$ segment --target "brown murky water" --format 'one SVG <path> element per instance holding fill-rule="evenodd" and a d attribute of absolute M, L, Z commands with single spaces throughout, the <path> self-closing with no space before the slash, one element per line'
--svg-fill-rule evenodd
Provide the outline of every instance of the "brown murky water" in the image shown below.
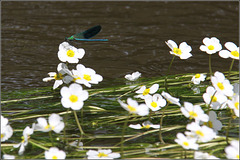
<path fill-rule="evenodd" d="M 84 48 L 86 52 L 85 57 L 79 62 L 86 66 L 95 69 L 97 73 L 101 74 L 104 78 L 106 85 L 110 85 L 114 84 L 114 79 L 119 78 L 123 78 L 125 74 L 135 71 L 141 72 L 143 77 L 152 77 L 166 74 L 167 69 L 172 57 L 169 53 L 169 48 L 166 46 L 165 41 L 171 39 L 178 43 L 185 41 L 192 46 L 192 52 L 193 56 L 187 60 L 175 59 L 171 70 L 171 74 L 193 72 L 208 72 L 208 55 L 200 51 L 199 47 L 202 43 L 203 37 L 216 37 L 220 39 L 222 46 L 226 42 L 231 41 L 239 45 L 239 7 L 238 2 L 160 2 L 153 1 L 147 2 L 140 1 L 136 2 L 131 1 L 127 2 L 61 2 L 26 2 L 1 2 L 1 9 L 2 57 L 1 76 L 2 90 L 11 90 L 47 86 L 51 86 L 52 83 L 46 83 L 42 82 L 42 78 L 46 77 L 48 72 L 56 70 L 56 66 L 60 62 L 57 56 L 58 48 L 59 44 L 62 43 L 65 37 L 69 36 L 98 24 L 102 25 L 102 30 L 95 38 L 108 38 L 110 42 L 80 42 L 74 43 L 74 46 Z M 231 63 L 231 59 L 221 59 L 217 53 L 212 56 L 212 63 L 213 71 L 227 71 Z M 238 62 L 235 62 L 233 69 L 238 71 Z"/>

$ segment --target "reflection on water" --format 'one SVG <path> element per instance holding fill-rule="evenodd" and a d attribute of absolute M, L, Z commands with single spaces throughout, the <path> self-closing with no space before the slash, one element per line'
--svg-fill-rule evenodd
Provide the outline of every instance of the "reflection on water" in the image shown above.
<path fill-rule="evenodd" d="M 239 27 L 238 2 L 143 2 L 138 2 L 2 2 L 2 90 L 9 90 L 47 86 L 51 84 L 42 82 L 42 78 L 46 77 L 48 72 L 56 70 L 56 66 L 60 62 L 57 57 L 58 47 L 63 41 L 66 36 L 69 36 L 98 24 L 102 25 L 102 30 L 95 38 L 108 38 L 110 42 L 80 42 L 74 43 L 74 46 L 84 48 L 86 52 L 85 57 L 79 62 L 86 66 L 95 69 L 97 73 L 101 74 L 107 82 L 112 84 L 112 80 L 118 78 L 123 78 L 125 74 L 135 71 L 141 72 L 143 77 L 148 77 L 164 75 L 172 58 L 164 41 L 171 39 L 179 43 L 185 41 L 192 46 L 192 50 L 193 57 L 187 60 L 175 59 L 173 66 L 171 70 L 171 74 L 177 73 L 196 72 L 208 72 L 208 57 L 206 53 L 200 52 L 199 47 L 202 43 L 203 37 L 216 37 L 220 39 L 222 46 L 226 41 L 231 41 L 238 45 L 238 29 Z M 213 71 L 227 71 L 232 60 L 219 58 L 218 54 L 213 54 L 212 59 Z M 233 69 L 238 70 L 238 63 L 236 62 Z"/>

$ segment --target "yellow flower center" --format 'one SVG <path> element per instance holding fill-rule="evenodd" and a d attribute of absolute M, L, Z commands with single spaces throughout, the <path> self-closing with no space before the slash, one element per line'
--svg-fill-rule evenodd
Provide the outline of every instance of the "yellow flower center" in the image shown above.
<path fill-rule="evenodd" d="M 82 79 L 78 76 L 76 75 L 73 75 L 74 78 L 73 79 L 74 83 L 77 79 L 78 80 Z"/>
<path fill-rule="evenodd" d="M 204 133 L 202 131 L 198 130 L 197 129 L 196 134 L 202 137 L 204 136 Z"/>
<path fill-rule="evenodd" d="M 73 50 L 68 50 L 67 52 L 67 56 L 70 57 L 74 57 L 75 54 Z"/>
<path fill-rule="evenodd" d="M 102 152 L 101 151 L 98 155 L 98 157 L 101 157 L 99 158 L 104 157 L 108 157 L 108 155 Z"/>
<path fill-rule="evenodd" d="M 231 51 L 231 54 L 235 57 L 239 57 L 239 52 L 235 51 Z"/>
<path fill-rule="evenodd" d="M 212 102 L 217 102 L 217 97 L 215 96 L 212 97 L 211 95 Z"/>
<path fill-rule="evenodd" d="M 195 77 L 196 78 L 200 78 L 200 74 L 196 74 Z"/>
<path fill-rule="evenodd" d="M 234 105 L 237 110 L 239 110 L 239 102 L 235 102 Z"/>
<path fill-rule="evenodd" d="M 208 48 L 210 50 L 214 50 L 214 46 L 213 45 L 209 45 Z"/>
<path fill-rule="evenodd" d="M 57 80 L 61 80 L 63 77 L 61 73 L 57 73 L 59 74 L 55 74 L 54 79 Z"/>
<path fill-rule="evenodd" d="M 236 157 L 236 159 L 239 159 L 239 154 L 237 154 Z"/>
<path fill-rule="evenodd" d="M 142 128 L 149 129 L 150 127 L 150 125 L 147 125 L 140 128 L 144 129 Z"/>
<path fill-rule="evenodd" d="M 183 142 L 184 147 L 185 146 L 189 146 L 189 143 L 185 141 L 186 142 Z"/>
<path fill-rule="evenodd" d="M 128 108 L 130 112 L 136 112 L 136 108 L 132 106 L 128 105 L 127 108 Z"/>
<path fill-rule="evenodd" d="M 149 94 L 150 90 L 149 87 L 147 90 L 146 88 L 143 92 L 143 94 L 144 96 Z"/>
<path fill-rule="evenodd" d="M 157 107 L 157 103 L 156 102 L 152 102 L 151 105 L 152 107 L 156 108 Z"/>
<path fill-rule="evenodd" d="M 56 155 L 55 155 L 51 157 L 53 158 L 51 159 L 58 159 Z"/>
<path fill-rule="evenodd" d="M 198 116 L 196 112 L 192 111 L 189 112 L 190 118 L 190 119 L 194 118 Z"/>
<path fill-rule="evenodd" d="M 213 123 L 210 121 L 206 122 L 205 122 L 202 124 L 209 126 L 211 128 L 213 128 Z"/>
<path fill-rule="evenodd" d="M 78 97 L 75 95 L 71 95 L 69 98 L 72 103 L 74 103 L 78 101 Z"/>
<path fill-rule="evenodd" d="M 218 86 L 220 90 L 224 90 L 224 87 L 222 83 L 220 82 L 218 82 L 217 85 Z"/>
<path fill-rule="evenodd" d="M 1 140 L 4 136 L 5 135 L 1 133 Z"/>
<path fill-rule="evenodd" d="M 84 74 L 83 78 L 88 81 L 91 81 L 91 76 L 86 74 Z"/>
<path fill-rule="evenodd" d="M 48 125 L 43 128 L 45 129 L 49 129 L 50 127 L 50 125 Z"/>
<path fill-rule="evenodd" d="M 182 51 L 178 48 L 174 48 L 173 51 L 175 54 L 180 55 L 182 54 Z"/>

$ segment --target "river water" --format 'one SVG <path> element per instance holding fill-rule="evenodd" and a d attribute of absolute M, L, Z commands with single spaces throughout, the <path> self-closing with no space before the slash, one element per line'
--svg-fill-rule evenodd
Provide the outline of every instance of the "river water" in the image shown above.
<path fill-rule="evenodd" d="M 185 73 L 208 72 L 208 55 L 199 50 L 199 46 L 202 45 L 202 39 L 206 37 L 218 37 L 222 45 L 226 42 L 230 41 L 239 44 L 239 6 L 237 1 L 190 2 L 138 1 L 125 1 L 119 2 L 107 1 L 83 2 L 79 1 L 47 2 L 31 2 L 24 1 L 20 2 L 1 2 L 1 44 L 1 82 L 3 91 L 48 86 L 53 84 L 42 82 L 42 78 L 47 77 L 47 73 L 51 71 L 56 71 L 56 66 L 60 62 L 57 56 L 58 48 L 59 44 L 63 42 L 65 37 L 85 30 L 91 27 L 100 24 L 103 30 L 94 38 L 108 38 L 109 42 L 75 42 L 74 46 L 80 48 L 84 48 L 86 52 L 85 57 L 79 62 L 86 66 L 94 69 L 97 73 L 102 75 L 107 85 L 114 85 L 114 79 L 122 78 L 127 74 L 136 71 L 142 72 L 142 77 L 152 77 L 165 75 L 172 57 L 169 53 L 169 49 L 164 42 L 171 39 L 178 43 L 185 41 L 192 47 L 192 57 L 186 60 L 175 58 L 170 74 Z M 217 53 L 212 56 L 212 65 L 213 71 L 228 71 L 232 59 L 221 59 Z M 238 70 L 238 62 L 235 62 L 233 70 Z"/>

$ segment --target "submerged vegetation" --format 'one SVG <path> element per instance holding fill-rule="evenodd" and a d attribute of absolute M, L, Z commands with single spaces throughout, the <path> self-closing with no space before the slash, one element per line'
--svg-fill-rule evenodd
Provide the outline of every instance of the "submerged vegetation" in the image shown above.
<path fill-rule="evenodd" d="M 239 71 L 232 71 L 232 65 L 239 55 L 239 49 L 231 42 L 226 43 L 226 48 L 232 52 L 222 51 L 217 38 L 207 38 L 202 41 L 206 46 L 201 46 L 199 50 L 206 51 L 209 55 L 209 73 L 168 75 L 173 61 L 176 56 L 185 59 L 191 57 L 191 47 L 185 42 L 181 43 L 178 47 L 174 41 L 170 40 L 165 43 L 170 47 L 173 58 L 168 69 L 168 73 L 164 77 L 143 78 L 137 79 L 142 75 L 138 72 L 124 77 L 133 82 L 112 87 L 101 87 L 102 76 L 98 74 L 92 69 L 79 64 L 72 70 L 68 70 L 68 63 L 77 63 L 85 54 L 84 49 L 77 49 L 66 42 L 60 44 L 58 54 L 59 58 L 63 63 L 58 64 L 57 73 L 51 71 L 48 78 L 44 78 L 43 81 L 55 80 L 53 89 L 49 87 L 9 92 L 2 92 L 1 141 L 1 152 L 7 160 L 12 155 L 18 159 L 79 159 L 86 158 L 90 159 L 121 158 L 169 158 L 173 159 L 182 158 L 193 158 L 197 159 L 214 158 L 239 158 L 238 138 L 239 132 Z M 224 73 L 218 72 L 212 73 L 210 55 L 219 51 L 224 58 L 233 58 L 229 71 Z M 91 88 L 97 84 L 97 88 Z M 66 85 L 59 89 L 62 84 Z"/>

